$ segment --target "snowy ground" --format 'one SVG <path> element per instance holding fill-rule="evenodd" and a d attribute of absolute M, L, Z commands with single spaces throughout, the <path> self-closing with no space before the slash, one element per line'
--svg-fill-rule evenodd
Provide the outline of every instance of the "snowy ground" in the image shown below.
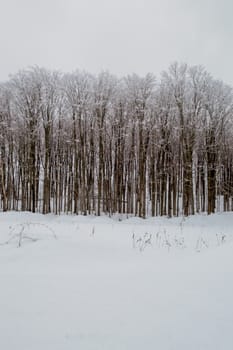
<path fill-rule="evenodd" d="M 118 221 L 117 218 L 43 215 L 24 213 L 0 213 L 0 266 L 0 349 L 5 350 L 138 350 L 210 350 L 233 350 L 233 213 L 208 216 L 197 216 L 186 219 L 178 218 L 171 219 L 159 218 L 145 220 L 134 218 Z"/>

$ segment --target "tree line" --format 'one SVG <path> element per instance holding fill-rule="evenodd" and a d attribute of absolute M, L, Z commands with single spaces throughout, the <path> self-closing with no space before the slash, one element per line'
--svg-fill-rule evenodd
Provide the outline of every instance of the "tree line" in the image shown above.
<path fill-rule="evenodd" d="M 174 63 L 157 79 L 151 74 L 141 77 L 135 74 L 119 79 L 107 72 L 103 72 L 96 76 L 83 71 L 77 71 L 67 74 L 35 67 L 21 71 L 10 77 L 8 81 L 0 84 L 0 207 L 2 211 L 15 210 L 49 213 L 102 214 L 130 214 L 141 217 L 163 215 L 171 216 L 195 214 L 201 212 L 211 213 L 221 210 L 233 210 L 233 149 L 232 145 L 233 133 L 233 96 L 231 87 L 218 80 L 212 78 L 203 67 Z"/>

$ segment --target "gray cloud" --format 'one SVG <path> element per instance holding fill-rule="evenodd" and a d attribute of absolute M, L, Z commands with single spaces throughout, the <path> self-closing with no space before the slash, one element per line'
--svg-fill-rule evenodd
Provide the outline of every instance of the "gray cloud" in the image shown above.
<path fill-rule="evenodd" d="M 38 65 L 50 68 L 71 71 L 77 68 L 85 69 L 91 72 L 98 72 L 103 69 L 107 69 L 116 74 L 121 75 L 133 72 L 144 74 L 149 71 L 158 74 L 174 60 L 195 64 L 203 64 L 212 75 L 229 83 L 233 84 L 233 71 L 232 67 L 233 53 L 232 39 L 233 27 L 231 16 L 233 12 L 233 3 L 229 0 L 197 0 L 193 1 L 185 0 L 78 0 L 0 0 L 1 9 L 0 22 L 1 63 L 0 68 L 0 80 L 7 79 L 8 74 L 31 65 Z"/>

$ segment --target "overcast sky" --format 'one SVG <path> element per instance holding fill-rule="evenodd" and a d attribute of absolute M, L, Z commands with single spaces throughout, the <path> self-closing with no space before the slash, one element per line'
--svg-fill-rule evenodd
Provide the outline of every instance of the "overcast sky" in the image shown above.
<path fill-rule="evenodd" d="M 35 65 L 66 71 L 72 71 L 77 68 L 84 69 L 93 73 L 97 73 L 102 70 L 107 70 L 119 76 L 134 72 L 142 75 L 148 72 L 153 72 L 158 76 L 161 71 L 168 68 L 169 64 L 176 61 L 203 65 L 213 76 L 233 85 L 233 0 L 0 0 L 0 81 L 7 79 L 8 75 L 28 66 Z"/>

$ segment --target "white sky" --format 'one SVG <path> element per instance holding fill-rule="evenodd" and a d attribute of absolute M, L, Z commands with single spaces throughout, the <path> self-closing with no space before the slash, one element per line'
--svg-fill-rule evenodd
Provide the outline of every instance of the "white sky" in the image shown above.
<path fill-rule="evenodd" d="M 203 65 L 213 76 L 233 85 L 233 0 L 0 0 L 0 81 L 7 79 L 8 75 L 28 66 L 35 65 L 66 71 L 70 71 L 79 68 L 95 73 L 107 68 L 112 74 L 123 75 L 134 72 L 142 75 L 150 71 L 157 75 L 174 61 L 184 62 Z"/>

